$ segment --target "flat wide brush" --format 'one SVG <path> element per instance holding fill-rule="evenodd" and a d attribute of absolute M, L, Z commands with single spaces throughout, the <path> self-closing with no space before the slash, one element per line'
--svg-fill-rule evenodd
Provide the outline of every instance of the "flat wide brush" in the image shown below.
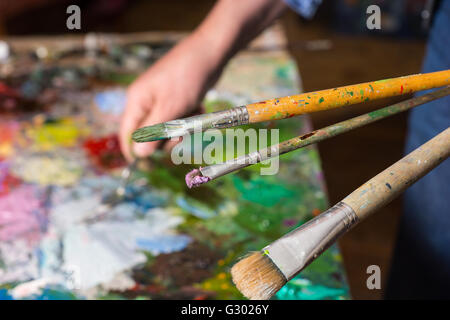
<path fill-rule="evenodd" d="M 237 287 L 248 299 L 269 299 L 288 281 L 294 277 L 306 267 L 341 236 L 358 223 L 391 201 L 407 188 L 450 156 L 450 127 L 444 131 L 379 174 L 364 184 L 340 202 L 315 218 L 267 246 L 260 252 L 253 253 L 235 264 L 231 270 L 233 280 Z"/>
<path fill-rule="evenodd" d="M 271 146 L 243 156 L 220 163 L 193 170 L 186 175 L 186 182 L 189 188 L 196 187 L 209 181 L 252 165 L 269 159 L 304 147 L 336 136 L 386 118 L 407 110 L 450 94 L 450 86 L 449 86 L 421 96 L 412 98 L 384 108 L 379 109 L 363 115 L 331 125 L 314 131 L 282 142 L 276 145 Z"/>
<path fill-rule="evenodd" d="M 383 98 L 401 95 L 428 89 L 450 85 L 450 70 L 414 75 L 352 85 L 331 89 L 273 99 L 230 109 L 171 121 L 138 129 L 132 135 L 133 140 L 137 142 L 146 142 L 182 136 L 192 133 L 196 130 L 202 131 L 213 128 L 226 128 L 251 123 L 282 119 L 313 112 L 321 111 Z"/>

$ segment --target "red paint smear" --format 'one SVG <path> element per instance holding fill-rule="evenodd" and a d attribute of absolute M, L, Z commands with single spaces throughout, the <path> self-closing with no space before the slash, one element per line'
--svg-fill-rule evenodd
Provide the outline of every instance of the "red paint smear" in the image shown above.
<path fill-rule="evenodd" d="M 83 146 L 90 158 L 94 165 L 102 169 L 112 169 L 124 166 L 126 162 L 120 150 L 119 141 L 116 135 L 109 136 L 98 138 L 92 138 L 85 140 Z"/>
<path fill-rule="evenodd" d="M 14 121 L 0 121 L 0 129 L 1 127 L 0 134 L 0 143 L 2 143 L 14 141 L 14 139 L 16 135 L 19 131 L 20 130 L 20 126 L 18 122 Z M 1 158 L 0 161 L 2 160 Z"/>
<path fill-rule="evenodd" d="M 402 94 L 404 89 L 402 84 L 401 87 L 400 94 Z"/>
<path fill-rule="evenodd" d="M 0 197 L 9 193 L 15 188 L 21 184 L 21 180 L 14 176 L 8 173 L 4 176 L 0 178 Z"/>
<path fill-rule="evenodd" d="M 0 94 L 7 96 L 13 97 L 15 98 L 19 98 L 20 95 L 19 94 L 16 90 L 8 86 L 1 82 L 0 83 Z"/>

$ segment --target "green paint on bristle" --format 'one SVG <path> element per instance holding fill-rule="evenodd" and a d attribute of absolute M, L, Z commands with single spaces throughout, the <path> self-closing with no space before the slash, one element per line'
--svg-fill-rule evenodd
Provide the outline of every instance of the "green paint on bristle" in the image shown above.
<path fill-rule="evenodd" d="M 132 133 L 132 139 L 136 142 L 148 142 L 160 140 L 167 138 L 166 132 L 166 128 L 165 124 L 158 124 L 156 125 L 139 128 Z"/>

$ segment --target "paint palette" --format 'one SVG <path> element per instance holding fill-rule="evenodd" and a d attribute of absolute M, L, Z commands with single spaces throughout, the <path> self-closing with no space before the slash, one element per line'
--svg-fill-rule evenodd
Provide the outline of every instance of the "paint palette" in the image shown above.
<path fill-rule="evenodd" d="M 125 99 L 119 75 L 111 88 L 92 86 L 60 88 L 57 97 L 44 107 L 15 115 L 1 116 L 0 153 L 0 299 L 239 299 L 243 298 L 231 282 L 229 270 L 238 258 L 249 251 L 258 250 L 328 207 L 317 149 L 309 147 L 281 156 L 278 175 L 260 175 L 263 163 L 216 180 L 196 189 L 187 189 L 183 176 L 194 167 L 190 165 L 173 165 L 169 154 L 157 152 L 149 159 L 150 171 L 134 171 L 122 201 L 110 205 L 104 202 L 120 184 L 120 173 L 125 164 L 120 152 L 115 134 Z M 299 92 L 294 62 L 282 51 L 243 53 L 232 60 L 215 88 L 207 94 L 204 103 L 208 112 L 246 103 Z M 277 294 L 275 299 L 346 299 L 349 294 L 338 249 L 333 246 Z M 257 124 L 255 128 L 280 128 L 280 141 L 311 130 L 304 116 L 271 123 Z"/>

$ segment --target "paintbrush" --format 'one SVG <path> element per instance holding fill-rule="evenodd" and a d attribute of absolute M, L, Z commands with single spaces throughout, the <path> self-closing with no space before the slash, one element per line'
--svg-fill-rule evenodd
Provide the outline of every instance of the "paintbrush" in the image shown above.
<path fill-rule="evenodd" d="M 146 142 L 182 136 L 198 131 L 202 131 L 214 128 L 226 128 L 251 123 L 282 119 L 313 112 L 321 111 L 383 98 L 389 97 L 450 85 L 450 70 L 414 75 L 364 83 L 319 91 L 273 99 L 221 111 L 194 116 L 140 128 L 133 132 L 132 139 L 137 142 Z"/>
<path fill-rule="evenodd" d="M 279 144 L 268 147 L 246 155 L 217 164 L 199 168 L 193 170 L 186 175 L 186 183 L 189 188 L 196 187 L 207 182 L 230 173 L 234 172 L 246 167 L 298 149 L 330 138 L 366 125 L 386 118 L 407 110 L 450 94 L 450 86 L 449 86 L 421 96 L 412 98 L 390 106 L 376 110 L 366 114 L 319 129 L 303 135 L 284 141 Z"/>
<path fill-rule="evenodd" d="M 237 287 L 248 299 L 269 299 L 288 281 L 294 277 L 314 260 L 341 236 L 358 223 L 391 201 L 407 188 L 450 156 L 450 127 L 361 186 L 336 205 L 262 249 L 261 252 L 252 253 L 234 265 L 231 270 L 233 280 Z"/>

